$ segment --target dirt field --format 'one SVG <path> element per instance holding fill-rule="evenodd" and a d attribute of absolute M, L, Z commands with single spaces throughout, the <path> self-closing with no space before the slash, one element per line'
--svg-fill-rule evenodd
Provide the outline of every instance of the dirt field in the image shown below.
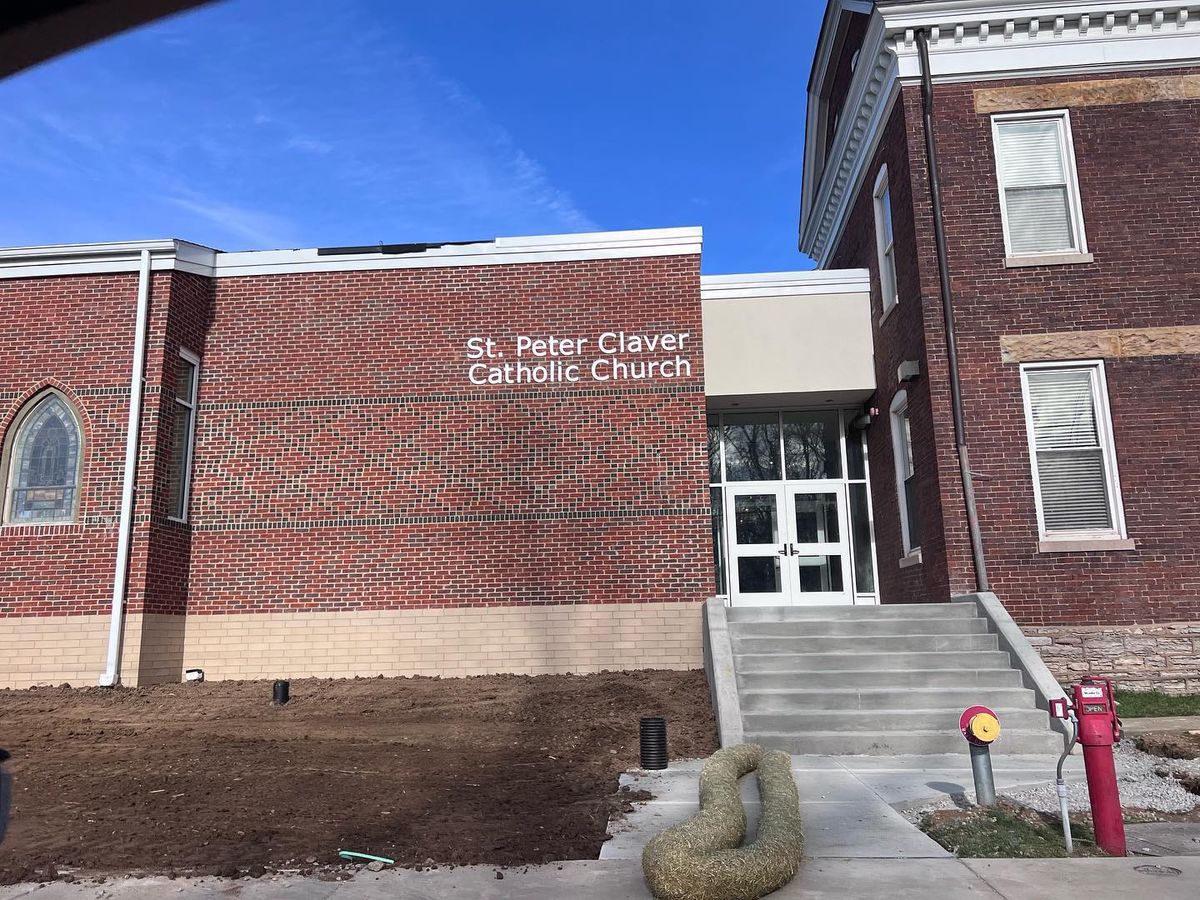
<path fill-rule="evenodd" d="M 272 707 L 268 682 L 214 683 L 131 689 L 40 689 L 0 692 L 0 748 L 12 755 L 3 766 L 7 822 L 0 849 L 0 885 L 47 874 L 146 873 L 250 874 L 336 865 L 338 848 L 390 856 L 403 865 L 489 863 L 508 865 L 597 857 L 609 813 L 627 801 L 615 795 L 618 773 L 637 764 L 639 715 L 667 715 L 672 757 L 707 756 L 717 745 L 704 673 L 659 671 L 575 676 L 318 680 L 292 681 L 289 705 Z"/>

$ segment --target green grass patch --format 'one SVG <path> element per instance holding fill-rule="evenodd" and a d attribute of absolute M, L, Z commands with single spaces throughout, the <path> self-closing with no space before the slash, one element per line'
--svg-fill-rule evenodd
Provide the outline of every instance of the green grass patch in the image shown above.
<path fill-rule="evenodd" d="M 921 829 L 943 847 L 961 858 L 1049 858 L 1066 857 L 1066 852 L 1059 820 L 1013 804 L 1003 802 L 994 808 L 938 811 L 925 814 L 920 823 Z M 1072 823 L 1075 856 L 1104 856 L 1094 845 L 1094 836 L 1088 825 Z"/>
<path fill-rule="evenodd" d="M 1172 695 L 1151 691 L 1133 691 L 1117 690 L 1118 714 L 1123 718 L 1137 718 L 1183 716 L 1200 716 L 1200 694 Z"/>

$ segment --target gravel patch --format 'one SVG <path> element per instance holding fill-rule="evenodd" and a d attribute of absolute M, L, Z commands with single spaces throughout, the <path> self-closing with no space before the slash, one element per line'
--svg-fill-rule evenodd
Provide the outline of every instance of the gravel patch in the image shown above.
<path fill-rule="evenodd" d="M 1169 760 L 1142 752 L 1129 741 L 1123 741 L 1113 750 L 1118 774 L 1118 786 L 1123 806 L 1128 809 L 1146 809 L 1167 813 L 1187 813 L 1200 804 L 1200 796 L 1191 793 L 1180 785 L 1173 774 L 1200 774 L 1200 760 Z M 1057 792 L 1052 780 L 1039 785 L 998 791 L 997 795 L 1044 813 L 1057 813 L 1059 809 Z M 1091 810 L 1086 784 L 1080 772 L 1077 776 L 1067 778 L 1068 802 L 1070 810 L 1085 812 Z M 963 804 L 962 798 L 945 797 L 901 811 L 912 821 L 917 822 L 925 811 L 954 808 Z"/>

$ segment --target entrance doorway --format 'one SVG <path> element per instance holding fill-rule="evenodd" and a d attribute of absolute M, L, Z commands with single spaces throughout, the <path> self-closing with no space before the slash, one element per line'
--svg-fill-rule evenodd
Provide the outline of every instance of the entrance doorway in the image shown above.
<path fill-rule="evenodd" d="M 847 426 L 854 411 L 794 411 L 716 414 L 709 416 L 709 449 L 712 486 L 714 550 L 719 587 L 734 605 L 803 605 L 877 603 L 877 599 L 864 441 L 860 433 Z"/>

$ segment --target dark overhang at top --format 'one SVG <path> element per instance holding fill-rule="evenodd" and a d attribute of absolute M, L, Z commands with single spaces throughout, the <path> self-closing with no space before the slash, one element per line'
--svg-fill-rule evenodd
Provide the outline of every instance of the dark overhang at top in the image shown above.
<path fill-rule="evenodd" d="M 211 0 L 36 0 L 36 2 L 6 3 L 0 6 L 0 79 L 79 48 L 127 30 L 206 3 Z"/>

